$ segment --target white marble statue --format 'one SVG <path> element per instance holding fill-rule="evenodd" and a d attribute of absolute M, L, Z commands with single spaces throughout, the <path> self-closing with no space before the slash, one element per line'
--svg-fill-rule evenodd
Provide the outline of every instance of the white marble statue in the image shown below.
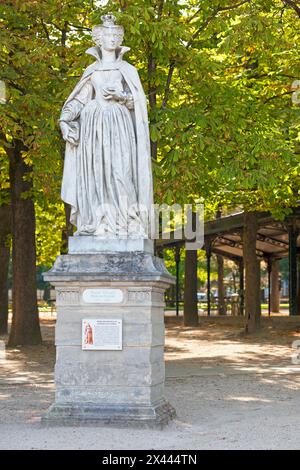
<path fill-rule="evenodd" d="M 79 82 L 63 106 L 60 121 L 61 131 L 66 144 L 66 148 L 62 189 L 62 199 L 71 206 L 71 223 L 77 227 L 76 235 L 92 235 L 104 238 L 147 238 L 149 233 L 148 225 L 153 198 L 151 162 L 146 98 L 136 68 L 123 59 L 123 55 L 130 48 L 121 46 L 124 33 L 123 27 L 115 24 L 115 19 L 113 15 L 102 16 L 103 24 L 94 27 L 92 34 L 96 47 L 88 48 L 87 53 L 95 57 L 96 61 L 87 68 Z"/>

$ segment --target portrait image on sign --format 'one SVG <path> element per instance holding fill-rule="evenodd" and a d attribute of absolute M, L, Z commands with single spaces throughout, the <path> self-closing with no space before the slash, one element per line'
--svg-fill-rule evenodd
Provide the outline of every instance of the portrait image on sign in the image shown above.
<path fill-rule="evenodd" d="M 82 350 L 122 350 L 122 320 L 116 319 L 83 319 L 82 322 Z"/>

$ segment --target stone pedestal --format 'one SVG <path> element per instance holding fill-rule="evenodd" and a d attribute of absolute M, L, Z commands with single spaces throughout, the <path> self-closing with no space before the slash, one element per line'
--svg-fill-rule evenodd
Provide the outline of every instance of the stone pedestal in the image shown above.
<path fill-rule="evenodd" d="M 57 353 L 55 371 L 56 396 L 55 401 L 43 419 L 43 423 L 68 425 L 81 424 L 112 424 L 118 426 L 164 426 L 175 414 L 175 410 L 164 400 L 164 292 L 173 282 L 173 277 L 167 272 L 162 259 L 152 256 L 151 251 L 109 252 L 101 252 L 89 254 L 76 252 L 58 257 L 52 269 L 44 275 L 45 279 L 55 286 L 57 311 L 56 340 Z M 82 319 L 122 319 L 123 350 L 82 350 L 82 323 Z M 86 289 L 107 289 L 121 290 L 123 295 L 113 296 L 109 301 L 86 295 Z"/>

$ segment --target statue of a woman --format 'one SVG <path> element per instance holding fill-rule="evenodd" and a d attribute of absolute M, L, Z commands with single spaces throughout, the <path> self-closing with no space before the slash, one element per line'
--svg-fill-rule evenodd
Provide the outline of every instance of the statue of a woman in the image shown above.
<path fill-rule="evenodd" d="M 76 235 L 91 235 L 107 238 L 147 238 L 149 233 L 148 224 L 153 200 L 151 163 L 146 98 L 136 69 L 122 58 L 129 48 L 121 46 L 124 34 L 123 27 L 115 24 L 115 17 L 111 15 L 102 16 L 103 24 L 93 28 L 92 36 L 96 46 L 86 51 L 98 59 L 86 69 L 81 79 L 63 106 L 60 122 L 63 137 L 66 142 L 66 149 L 62 187 L 62 199 L 71 206 L 71 223 L 77 227 Z"/>

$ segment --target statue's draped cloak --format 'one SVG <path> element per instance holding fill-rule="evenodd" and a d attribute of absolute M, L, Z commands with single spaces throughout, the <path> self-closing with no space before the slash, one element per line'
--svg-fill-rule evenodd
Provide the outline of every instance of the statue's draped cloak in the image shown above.
<path fill-rule="evenodd" d="M 130 64 L 122 59 L 123 54 L 130 48 L 122 47 L 119 51 L 117 60 L 112 68 L 120 71 L 132 95 L 134 103 L 134 108 L 132 115 L 136 135 L 137 155 L 137 181 L 138 185 L 137 190 L 138 204 L 147 209 L 149 219 L 151 216 L 151 206 L 153 202 L 153 194 L 151 160 L 148 122 L 147 105 L 146 99 L 137 70 Z M 77 157 L 78 147 L 66 141 L 66 146 L 64 166 L 61 195 L 63 201 L 71 206 L 71 213 L 70 220 L 73 225 L 77 226 L 78 205 L 77 197 Z M 91 77 L 92 73 L 98 70 L 108 70 L 109 68 L 102 65 L 100 48 L 93 47 L 86 52 L 94 56 L 99 60 L 87 67 L 80 80 L 64 104 L 62 111 L 62 121 L 66 106 L 73 100 L 74 100 Z M 93 99 L 91 88 L 88 95 L 85 99 L 86 103 Z"/>

